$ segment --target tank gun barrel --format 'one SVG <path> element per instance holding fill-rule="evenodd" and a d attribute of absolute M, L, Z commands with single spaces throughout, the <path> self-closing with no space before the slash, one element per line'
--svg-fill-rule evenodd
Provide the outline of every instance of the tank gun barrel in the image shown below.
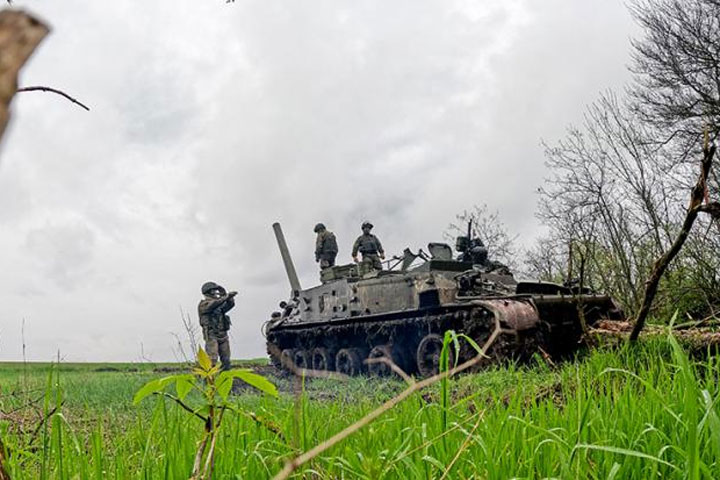
<path fill-rule="evenodd" d="M 281 227 L 279 223 L 275 221 L 273 228 L 283 261 L 292 291 L 294 297 L 301 289 L 299 280 Z"/>

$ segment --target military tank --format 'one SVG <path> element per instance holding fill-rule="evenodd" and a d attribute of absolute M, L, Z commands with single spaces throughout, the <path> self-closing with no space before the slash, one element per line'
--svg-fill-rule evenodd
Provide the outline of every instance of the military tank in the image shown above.
<path fill-rule="evenodd" d="M 455 248 L 461 253 L 455 258 L 450 246 L 444 243 L 429 243 L 427 254 L 421 250 L 416 255 L 407 249 L 384 270 L 373 270 L 372 264 L 362 263 L 335 266 L 321 270 L 321 284 L 305 290 L 301 287 L 280 224 L 273 226 L 291 288 L 290 299 L 280 302 L 280 311 L 273 312 L 263 329 L 272 363 L 281 368 L 300 368 L 334 371 L 350 375 L 364 374 L 383 375 L 390 373 L 390 366 L 385 362 L 367 362 L 367 360 L 386 356 L 406 372 L 428 377 L 438 371 L 444 332 L 451 330 L 464 334 L 482 346 L 498 324 L 503 330 L 488 352 L 489 362 L 511 359 L 524 360 L 539 352 L 555 357 L 576 351 L 582 343 L 583 324 L 590 326 L 600 319 L 621 319 L 622 313 L 610 296 L 594 293 L 589 288 L 537 281 L 517 281 L 506 266 L 488 259 L 488 251 L 477 238 L 459 237 Z M 477 354 L 469 342 L 462 342 L 459 350 L 452 355 L 461 362 Z"/>

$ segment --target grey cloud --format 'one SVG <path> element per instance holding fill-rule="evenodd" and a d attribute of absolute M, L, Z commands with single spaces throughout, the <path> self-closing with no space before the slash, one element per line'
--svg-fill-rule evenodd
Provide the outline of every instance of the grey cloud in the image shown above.
<path fill-rule="evenodd" d="M 95 235 L 83 222 L 75 220 L 62 224 L 54 224 L 32 229 L 28 232 L 26 239 L 26 248 L 40 266 L 47 279 L 52 280 L 60 289 L 71 290 L 91 274 Z"/>
<path fill-rule="evenodd" d="M 57 99 L 33 95 L 16 99 L 13 125 L 5 141 L 0 164 L 0 263 L 0 302 L 7 306 L 2 323 L 28 318 L 35 358 L 47 359 L 59 348 L 73 360 L 137 360 L 140 341 L 155 360 L 172 360 L 175 341 L 166 332 L 181 330 L 178 306 L 194 314 L 200 284 L 210 278 L 241 290 L 233 316 L 233 348 L 238 356 L 259 356 L 265 352 L 260 326 L 289 290 L 270 225 L 282 221 L 303 285 L 319 281 L 313 258 L 313 224 L 323 220 L 339 236 L 341 261 L 346 262 L 361 220 L 370 218 L 390 254 L 439 240 L 456 213 L 480 202 L 500 211 L 508 226 L 529 242 L 537 235 L 534 191 L 545 173 L 538 139 L 557 137 L 603 87 L 623 82 L 630 22 L 620 1 L 471 1 L 267 2 L 258 0 L 225 4 L 221 2 L 32 2 L 26 8 L 38 10 L 54 27 L 53 33 L 23 73 L 23 82 L 51 81 L 91 105 L 92 112 L 79 111 Z M 17 359 L 17 350 L 0 350 L 1 359 Z M 82 293 L 91 280 L 94 294 L 90 302 Z M 44 288 L 50 280 L 72 288 Z"/>

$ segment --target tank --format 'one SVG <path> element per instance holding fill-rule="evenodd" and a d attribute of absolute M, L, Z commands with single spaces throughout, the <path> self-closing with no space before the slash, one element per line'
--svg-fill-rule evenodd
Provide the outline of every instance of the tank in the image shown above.
<path fill-rule="evenodd" d="M 477 238 L 459 237 L 455 247 L 459 254 L 455 257 L 451 247 L 444 243 L 429 243 L 427 253 L 420 251 L 415 255 L 408 249 L 388 262 L 388 268 L 378 272 L 367 262 L 335 266 L 321 270 L 319 285 L 306 289 L 301 288 L 280 224 L 273 225 L 291 289 L 290 296 L 263 326 L 271 362 L 281 368 L 301 368 L 335 371 L 350 375 L 364 374 L 385 375 L 391 372 L 387 363 L 365 361 L 386 356 L 406 372 L 427 376 L 438 372 L 444 332 L 451 330 L 467 336 L 482 346 L 499 323 L 502 332 L 488 352 L 488 362 L 500 362 L 507 359 L 525 360 L 537 353 L 558 357 L 574 352 L 582 345 L 583 325 L 591 326 L 600 319 L 621 319 L 623 314 L 610 297 L 577 286 L 535 281 L 518 281 L 505 265 L 488 259 L 488 251 Z M 461 362 L 477 354 L 469 342 L 461 341 L 459 351 L 452 354 Z"/>

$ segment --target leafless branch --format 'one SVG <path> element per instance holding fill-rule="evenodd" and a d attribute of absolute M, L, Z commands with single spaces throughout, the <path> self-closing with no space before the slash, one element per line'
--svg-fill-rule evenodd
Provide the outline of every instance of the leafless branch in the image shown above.
<path fill-rule="evenodd" d="M 66 400 L 64 400 L 58 405 L 54 406 L 51 410 L 47 412 L 36 426 L 31 435 L 31 440 L 30 438 L 29 444 L 33 443 L 42 427 L 64 404 Z"/>
<path fill-rule="evenodd" d="M 460 447 L 451 461 L 447 466 L 443 474 L 440 478 L 440 480 L 447 478 L 452 468 L 459 458 L 462 452 L 466 450 L 472 439 L 475 432 L 479 426 L 483 418 L 482 411 L 480 415 L 479 415 L 477 420 L 470 432 L 466 436 L 466 437 Z"/>
<path fill-rule="evenodd" d="M 372 364 L 384 364 L 388 366 L 391 370 L 399 376 L 407 383 L 411 385 L 415 383 L 415 380 L 410 376 L 391 359 L 386 356 L 380 356 L 382 357 L 370 358 L 366 359 L 365 363 L 369 365 Z"/>
<path fill-rule="evenodd" d="M 682 228 L 672 245 L 655 263 L 651 275 L 647 280 L 641 308 L 636 319 L 634 327 L 629 339 L 632 342 L 637 340 L 643 328 L 651 306 L 656 294 L 659 283 L 668 266 L 681 250 L 691 230 L 699 212 L 703 209 L 703 202 L 705 198 L 706 182 L 709 175 L 716 149 L 714 144 L 710 145 L 706 135 L 706 139 L 703 151 L 702 168 L 697 183 L 691 193 L 690 201 Z"/>
<path fill-rule="evenodd" d="M 73 103 L 76 104 L 87 111 L 91 109 L 76 99 L 64 92 L 60 90 L 51 87 L 39 86 L 30 86 L 28 87 L 22 87 L 15 90 L 18 92 L 22 92 L 39 91 L 55 93 L 64 97 Z"/>
<path fill-rule="evenodd" d="M 168 398 L 172 400 L 176 403 L 182 408 L 188 412 L 192 414 L 204 422 L 208 421 L 207 417 L 201 415 L 190 407 L 177 397 L 169 393 L 165 392 L 154 392 L 155 395 L 160 395 Z"/>
<path fill-rule="evenodd" d="M 312 378 L 326 378 L 344 381 L 350 380 L 348 376 L 338 372 L 322 370 L 317 370 L 301 368 L 297 367 L 294 362 L 288 359 L 288 361 L 283 361 L 281 367 L 287 370 L 295 376 L 297 377 Z M 269 345 L 270 354 L 276 358 L 282 358 L 280 350 L 275 345 Z"/>

